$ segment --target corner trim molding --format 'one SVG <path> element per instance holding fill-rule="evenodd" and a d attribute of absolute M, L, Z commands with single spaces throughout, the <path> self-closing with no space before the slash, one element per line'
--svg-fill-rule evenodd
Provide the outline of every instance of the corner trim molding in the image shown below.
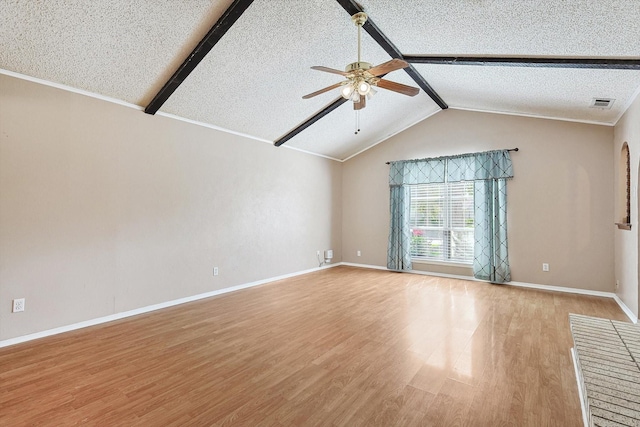
<path fill-rule="evenodd" d="M 19 79 L 42 85 L 89 97 L 130 108 L 140 111 L 145 109 L 141 106 L 118 99 L 70 86 L 46 80 L 7 70 L 0 68 L 0 74 Z"/>
<path fill-rule="evenodd" d="M 0 75 L 4 75 L 42 85 L 85 96 L 136 110 L 143 112 L 144 107 L 114 98 L 85 90 L 62 84 L 18 73 L 0 68 Z M 211 124 L 183 117 L 166 112 L 158 111 L 155 115 L 170 119 L 188 123 L 193 125 L 207 128 L 255 141 L 266 143 L 273 145 L 273 141 L 244 133 L 235 131 Z M 290 149 L 314 156 L 324 158 L 338 162 L 344 162 L 342 160 L 325 155 L 290 146 L 285 146 L 285 148 Z"/>
<path fill-rule="evenodd" d="M 614 127 L 616 123 L 577 119 L 561 117 L 555 117 L 540 115 L 529 113 L 524 113 L 503 111 L 472 108 L 451 106 L 448 108 L 456 110 L 476 112 L 521 117 L 533 118 L 538 119 L 559 121 L 577 123 L 597 125 L 603 126 Z"/>
<path fill-rule="evenodd" d="M 578 368 L 576 354 L 573 346 L 570 350 L 572 360 L 576 379 L 577 387 L 579 395 L 579 400 L 580 400 L 583 423 L 585 427 L 589 427 L 587 412 L 584 401 L 584 397 L 582 387 L 580 383 L 580 373 Z"/>
<path fill-rule="evenodd" d="M 46 80 L 26 75 L 0 68 L 0 74 L 86 96 L 134 109 L 140 111 L 144 111 L 144 107 L 114 98 Z M 484 113 L 541 119 L 579 123 L 614 127 L 634 101 L 640 94 L 640 86 L 635 94 L 631 97 L 625 109 L 613 123 L 552 117 L 523 113 L 519 113 L 450 106 L 448 109 Z M 339 159 L 287 145 L 282 145 L 286 148 L 301 152 L 306 154 L 331 160 L 342 163 L 347 161 L 425 120 L 442 111 L 437 110 L 399 130 L 377 141 L 355 153 L 343 159 Z M 212 129 L 256 141 L 273 144 L 273 141 L 198 121 L 159 111 L 156 115 Z"/>
<path fill-rule="evenodd" d="M 282 275 L 217 290 L 147 306 L 123 312 L 116 313 L 106 316 L 88 320 L 51 329 L 22 336 L 7 339 L 0 341 L 0 348 L 6 347 L 58 334 L 101 324 L 158 310 L 169 307 L 199 300 L 240 290 L 258 286 L 280 280 L 310 273 L 342 265 L 339 263 L 324 266 Z"/>
<path fill-rule="evenodd" d="M 603 297 L 613 299 L 627 316 L 634 324 L 638 324 L 638 318 L 624 303 L 615 293 L 611 292 L 598 291 L 576 288 L 572 288 L 548 285 L 537 284 L 522 282 L 512 281 L 502 285 L 536 289 L 541 290 L 567 293 Z M 423 271 L 416 270 L 412 270 L 407 273 L 466 280 L 487 283 L 486 281 L 480 280 L 470 276 L 465 276 Z M 392 271 L 385 267 L 372 265 L 342 262 L 341 265 L 363 268 Z"/>
<path fill-rule="evenodd" d="M 640 95 L 640 86 L 639 86 L 631 97 L 630 97 L 625 106 L 621 111 L 620 113 L 614 122 L 614 125 L 617 125 L 618 123 L 629 109 L 631 106 Z"/>

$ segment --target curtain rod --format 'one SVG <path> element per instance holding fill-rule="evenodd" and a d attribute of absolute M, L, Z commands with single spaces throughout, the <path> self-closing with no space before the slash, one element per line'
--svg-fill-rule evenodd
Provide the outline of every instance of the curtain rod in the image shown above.
<path fill-rule="evenodd" d="M 508 149 L 505 151 L 515 151 L 515 152 L 519 151 L 519 147 L 518 149 L 517 147 L 512 149 Z M 387 166 L 388 165 L 392 162 L 386 162 Z"/>

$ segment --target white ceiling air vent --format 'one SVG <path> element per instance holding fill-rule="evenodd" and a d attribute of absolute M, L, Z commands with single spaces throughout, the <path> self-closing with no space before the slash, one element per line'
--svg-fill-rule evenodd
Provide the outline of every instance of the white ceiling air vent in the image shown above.
<path fill-rule="evenodd" d="M 590 105 L 590 109 L 591 108 L 610 109 L 615 100 L 616 99 L 604 98 L 593 98 Z"/>

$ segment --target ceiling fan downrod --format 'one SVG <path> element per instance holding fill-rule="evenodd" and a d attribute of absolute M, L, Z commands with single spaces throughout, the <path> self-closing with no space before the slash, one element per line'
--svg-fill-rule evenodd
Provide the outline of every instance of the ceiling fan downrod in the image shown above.
<path fill-rule="evenodd" d="M 362 70 L 367 70 L 371 68 L 371 64 L 362 62 L 361 55 L 361 35 L 362 27 L 367 20 L 367 14 L 363 12 L 359 12 L 352 16 L 352 20 L 358 28 L 357 41 L 357 62 L 347 65 L 347 71 Z M 354 80 L 352 84 L 355 90 L 353 90 L 354 94 L 357 94 L 357 98 L 352 99 L 354 103 L 362 102 L 358 92 L 358 88 L 360 85 L 364 85 L 361 91 L 365 91 L 368 95 L 370 92 L 370 85 L 361 77 L 355 80 Z M 360 108 L 355 111 L 355 130 L 354 134 L 357 135 L 360 131 Z"/>
<path fill-rule="evenodd" d="M 352 20 L 358 28 L 358 36 L 357 49 L 358 49 L 357 53 L 358 63 L 362 62 L 361 61 L 361 31 L 362 27 L 367 20 L 368 17 L 366 13 L 360 12 L 352 15 Z"/>

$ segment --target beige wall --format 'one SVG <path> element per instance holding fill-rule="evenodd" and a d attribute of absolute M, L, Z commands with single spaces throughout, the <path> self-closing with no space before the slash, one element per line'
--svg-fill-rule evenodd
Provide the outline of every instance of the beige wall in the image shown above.
<path fill-rule="evenodd" d="M 341 163 L 159 116 L 153 117 L 136 110 L 49 87 L 0 75 L 0 340 L 15 337 L 188 296 L 317 267 L 316 250 L 334 249 L 334 262 L 341 262 Z M 26 312 L 11 314 L 11 299 L 26 297 Z M 214 265 L 221 269 L 218 277 L 211 275 Z"/>
<path fill-rule="evenodd" d="M 342 164 L 172 119 L 148 116 L 140 111 L 10 77 L 0 75 L 0 340 L 7 339 L 158 303 L 316 267 L 316 250 L 334 248 L 334 261 L 385 266 L 388 231 L 388 161 L 517 147 L 522 151 L 512 154 L 516 178 L 509 182 L 508 211 L 511 267 L 515 281 L 613 292 L 615 279 L 621 280 L 620 298 L 638 314 L 638 209 L 637 188 L 640 153 L 640 101 L 636 101 L 614 130 L 609 127 L 452 110 L 443 111 Z M 631 146 L 633 184 L 634 232 L 613 231 L 615 166 L 623 140 Z M 470 274 L 469 269 L 417 264 L 416 269 L 455 274 Z M 26 297 L 26 312 L 11 314 L 11 299 Z M 550 263 L 550 273 L 540 271 L 543 261 Z M 220 267 L 220 276 L 212 277 L 212 266 Z"/>
<path fill-rule="evenodd" d="M 612 140 L 613 128 L 609 127 L 521 117 L 451 110 L 445 110 L 344 163 L 343 178 L 343 261 L 380 266 L 386 266 L 389 213 L 388 167 L 385 161 L 439 156 L 517 147 L 521 150 L 512 154 L 515 178 L 508 183 L 508 224 L 509 250 L 513 281 L 613 292 L 614 288 L 613 228 L 614 217 Z M 540 265 L 545 262 L 550 264 L 550 272 L 543 272 Z M 432 271 L 443 271 L 442 266 L 435 266 Z M 362 251 L 362 257 L 355 256 L 357 249 Z M 461 269 L 448 271 L 459 275 Z"/>
<path fill-rule="evenodd" d="M 638 234 L 640 230 L 640 224 L 638 220 L 638 211 L 640 207 L 638 197 L 638 170 L 640 166 L 640 95 L 629 108 L 615 127 L 613 154 L 615 167 L 616 189 L 625 184 L 619 182 L 620 170 L 620 157 L 623 144 L 627 142 L 629 149 L 631 168 L 631 216 L 632 230 L 615 229 L 615 277 L 619 284 L 619 288 L 616 292 L 621 299 L 637 317 L 639 313 L 639 272 L 638 268 L 639 246 Z M 621 191 L 615 191 L 617 211 L 615 215 L 616 222 L 621 222 L 624 215 L 620 208 L 625 202 L 621 198 Z"/>

